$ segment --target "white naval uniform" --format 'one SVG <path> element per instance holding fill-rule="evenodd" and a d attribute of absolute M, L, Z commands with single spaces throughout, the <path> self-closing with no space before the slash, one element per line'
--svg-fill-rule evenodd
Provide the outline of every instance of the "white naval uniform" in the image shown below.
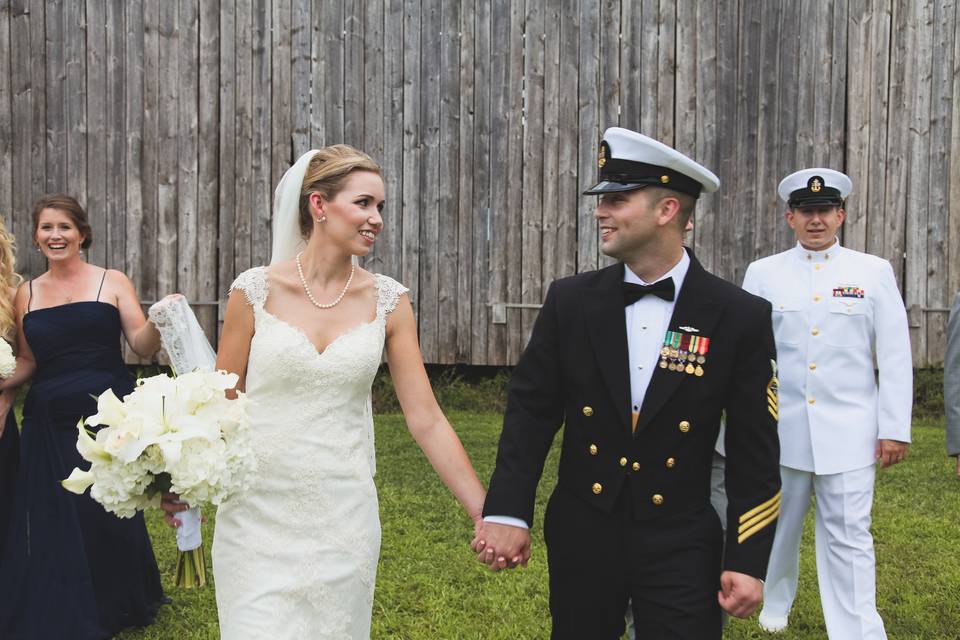
<path fill-rule="evenodd" d="M 839 241 L 824 251 L 809 251 L 800 246 L 750 264 L 742 288 L 772 302 L 779 377 L 779 431 L 781 446 L 782 506 L 765 585 L 762 619 L 786 618 L 795 597 L 799 572 L 799 547 L 804 518 L 813 491 L 817 494 L 816 521 L 817 572 L 828 636 L 835 640 L 887 638 L 875 604 L 875 563 L 870 522 L 878 438 L 909 442 L 912 399 L 912 362 L 906 313 L 890 264 L 881 258 L 841 247 Z"/>

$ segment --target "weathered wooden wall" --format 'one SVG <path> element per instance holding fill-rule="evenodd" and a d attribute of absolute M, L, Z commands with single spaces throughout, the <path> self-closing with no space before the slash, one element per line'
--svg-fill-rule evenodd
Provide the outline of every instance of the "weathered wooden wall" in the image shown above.
<path fill-rule="evenodd" d="M 823 165 L 844 170 L 854 178 L 843 242 L 891 260 L 909 307 L 916 364 L 941 362 L 947 306 L 960 285 L 960 43 L 956 0 L 230 0 L 0 0 L 0 212 L 21 241 L 20 269 L 29 276 L 44 268 L 30 241 L 29 205 L 44 192 L 68 191 L 87 205 L 97 237 L 89 260 L 127 271 L 147 301 L 177 290 L 196 300 L 209 333 L 215 332 L 217 305 L 236 273 L 269 260 L 271 190 L 291 161 L 308 148 L 344 141 L 363 148 L 383 163 L 387 186 L 386 228 L 366 266 L 410 285 L 427 362 L 515 363 L 535 315 L 535 308 L 495 308 L 492 302 L 536 306 L 551 279 L 607 263 L 599 251 L 592 199 L 579 194 L 595 177 L 596 146 L 604 127 L 618 124 L 643 131 L 688 153 L 719 174 L 723 188 L 699 203 L 692 245 L 708 269 L 739 282 L 749 261 L 793 244 L 774 193 L 779 177 L 801 167 Z"/>

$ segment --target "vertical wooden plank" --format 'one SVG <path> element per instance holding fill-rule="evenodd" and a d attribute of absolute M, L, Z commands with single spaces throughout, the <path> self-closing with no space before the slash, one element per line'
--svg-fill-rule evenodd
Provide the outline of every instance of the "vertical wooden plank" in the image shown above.
<path fill-rule="evenodd" d="M 252 146 L 251 179 L 252 191 L 250 235 L 251 239 L 251 260 L 254 265 L 269 264 L 271 249 L 271 214 L 275 183 L 272 178 L 271 159 L 271 125 L 272 101 L 269 91 L 254 89 L 252 107 Z M 274 45 L 272 17 L 267 0 L 254 0 L 252 4 L 252 88 L 272 87 L 271 70 L 271 53 Z"/>
<path fill-rule="evenodd" d="M 35 134 L 32 130 L 32 119 L 31 81 L 29 58 L 30 44 L 30 21 L 29 6 L 27 0 L 11 0 L 9 11 L 9 57 L 3 56 L 9 60 L 10 106 L 12 122 L 12 134 L 5 145 L 11 152 L 12 160 L 10 184 L 14 214 L 12 231 L 26 250 L 20 253 L 35 252 L 31 235 L 30 213 L 33 199 L 31 192 L 31 164 L 24 160 L 29 158 L 31 141 Z M 35 274 L 21 256 L 18 267 L 27 278 Z"/>
<path fill-rule="evenodd" d="M 420 0 L 421 17 L 420 106 L 420 141 L 421 150 L 419 255 L 420 259 L 418 315 L 421 348 L 426 362 L 436 362 L 438 354 L 438 309 L 439 281 L 437 271 L 439 267 L 438 243 L 439 239 L 439 220 L 438 216 L 440 147 L 440 55 L 440 4 L 435 0 Z"/>
<path fill-rule="evenodd" d="M 717 79 L 718 75 L 717 26 L 717 8 L 715 4 L 696 2 L 696 41 L 699 63 L 696 67 L 696 148 L 698 161 L 715 173 L 720 174 L 719 157 L 717 145 Z M 720 190 L 712 194 L 702 194 L 696 206 L 693 246 L 699 260 L 707 270 L 714 271 L 716 267 L 715 250 L 715 236 L 721 195 L 728 189 L 721 176 Z"/>
<path fill-rule="evenodd" d="M 603 133 L 599 129 L 599 114 L 595 97 L 599 92 L 599 0 L 585 0 L 580 7 L 579 58 L 579 97 L 580 101 L 579 122 L 578 176 L 580 183 L 584 184 L 596 179 L 598 146 Z M 596 197 L 580 196 L 578 200 L 577 233 L 578 258 L 577 271 L 582 272 L 598 268 L 599 238 L 597 224 L 593 214 L 596 206 Z"/>
<path fill-rule="evenodd" d="M 46 82 L 46 43 L 45 4 L 43 0 L 30 0 L 29 6 L 30 16 L 30 64 L 32 112 L 32 134 L 30 144 L 31 186 L 30 184 L 31 201 L 47 192 L 46 187 L 46 119 L 47 97 L 45 92 Z M 31 252 L 32 244 L 28 236 L 18 243 L 18 252 L 28 254 L 31 272 L 37 272 L 45 266 L 42 255 L 37 252 Z"/>
<path fill-rule="evenodd" d="M 0 140 L 13 140 L 13 122 L 11 104 L 11 84 L 12 72 L 10 64 L 11 39 L 10 34 L 11 12 L 11 0 L 0 0 L 0 52 L 4 52 L 0 59 Z M 13 149 L 11 144 L 2 144 L 0 148 L 0 215 L 7 230 L 14 233 L 14 213 L 12 179 Z M 21 236 L 18 249 L 17 269 L 22 270 L 23 261 L 22 255 L 29 252 L 31 245 L 27 236 Z M 19 212 L 18 218 L 25 217 L 24 212 Z"/>
<path fill-rule="evenodd" d="M 439 153 L 439 197 L 437 202 L 438 310 L 437 362 L 452 364 L 457 362 L 458 330 L 458 307 L 462 305 L 459 284 L 459 269 L 453 268 L 458 262 L 460 220 L 458 214 L 459 188 L 460 128 L 459 123 L 461 95 L 459 41 L 460 2 L 441 2 L 439 6 L 440 14 Z"/>
<path fill-rule="evenodd" d="M 536 304 L 542 302 L 543 234 L 543 220 L 545 116 L 544 112 L 545 94 L 544 64 L 545 60 L 545 4 L 535 0 L 528 0 L 526 7 L 524 50 L 524 69 L 525 121 L 523 129 L 521 264 L 521 303 Z M 619 78 L 610 75 L 604 84 L 601 99 L 605 121 L 611 124 L 616 123 Z M 537 313 L 535 309 L 521 310 L 521 344 L 526 345 Z M 618 44 L 619 20 L 619 15 L 614 19 L 604 15 L 604 37 L 610 39 L 614 48 Z M 619 59 L 615 48 L 606 54 Z M 606 5 L 613 4 L 607 0 Z"/>
<path fill-rule="evenodd" d="M 543 163 L 541 179 L 543 186 L 542 242 L 541 297 L 536 302 L 541 302 L 550 283 L 562 275 L 568 275 L 573 272 L 562 273 L 559 268 L 560 249 L 559 244 L 559 229 L 563 215 L 569 215 L 570 211 L 563 212 L 559 210 L 559 155 L 560 137 L 559 133 L 560 119 L 560 68 L 561 10 L 559 3 L 546 3 L 544 22 L 544 104 L 543 127 Z"/>
<path fill-rule="evenodd" d="M 777 245 L 777 222 L 782 213 L 778 202 L 777 187 L 779 181 L 777 136 L 779 111 L 782 107 L 778 104 L 777 67 L 779 60 L 780 43 L 782 35 L 779 30 L 780 24 L 780 7 L 773 3 L 764 3 L 760 9 L 760 44 L 757 53 L 761 62 L 758 71 L 758 107 L 756 116 L 757 130 L 757 162 L 753 201 L 748 203 L 756 219 L 756 234 L 752 254 L 746 256 L 748 260 L 773 254 Z"/>
<path fill-rule="evenodd" d="M 49 0 L 45 5 L 45 94 L 47 103 L 46 114 L 46 165 L 45 170 L 46 180 L 44 192 L 51 193 L 67 190 L 67 152 L 66 77 L 65 8 L 62 0 Z M 21 251 L 21 257 L 26 252 Z"/>
<path fill-rule="evenodd" d="M 270 186 L 277 185 L 283 174 L 293 162 L 291 143 L 292 117 L 291 44 L 291 0 L 270 0 L 272 44 L 268 57 L 270 64 L 270 84 L 271 90 L 270 115 L 271 130 L 270 141 Z"/>
<path fill-rule="evenodd" d="M 960 108 L 957 108 L 960 103 L 960 8 L 956 14 L 954 25 L 954 46 L 952 76 L 953 93 L 952 98 L 952 119 L 950 137 L 950 170 L 948 178 L 949 188 L 948 250 L 948 270 L 947 289 L 955 295 L 960 292 Z"/>
<path fill-rule="evenodd" d="M 643 35 L 642 28 L 642 3 L 638 1 L 626 1 L 621 3 L 621 30 L 619 67 L 624 80 L 620 87 L 620 113 L 619 122 L 626 128 L 643 132 L 641 121 L 641 96 L 643 91 L 642 76 Z"/>
<path fill-rule="evenodd" d="M 321 12 L 321 35 L 323 47 L 317 55 L 323 68 L 322 110 L 324 117 L 324 134 L 322 146 L 340 143 L 344 141 L 344 30 L 344 13 L 343 0 L 325 0 L 320 2 Z"/>
<path fill-rule="evenodd" d="M 846 162 L 845 173 L 850 176 L 854 186 L 853 191 L 847 199 L 843 236 L 844 245 L 849 248 L 862 251 L 866 250 L 866 238 L 868 215 L 866 196 L 870 189 L 869 162 L 870 137 L 873 130 L 873 124 L 870 118 L 871 88 L 875 72 L 872 52 L 870 0 L 850 0 L 848 11 L 848 40 L 847 59 L 850 81 L 846 86 L 848 104 L 846 130 Z"/>
<path fill-rule="evenodd" d="M 458 148 L 457 221 L 457 263 L 456 296 L 457 302 L 454 306 L 454 315 L 456 319 L 456 338 L 454 356 L 457 363 L 472 363 L 472 327 L 474 308 L 482 303 L 473 287 L 475 275 L 478 270 L 474 257 L 474 241 L 473 210 L 475 197 L 474 182 L 476 172 L 475 137 L 475 115 L 477 107 L 475 102 L 476 44 L 475 23 L 476 13 L 475 0 L 461 0 L 459 19 L 459 115 Z"/>
<path fill-rule="evenodd" d="M 421 114 L 419 85 L 421 74 L 420 38 L 421 34 L 420 3 L 416 0 L 403 0 L 403 135 L 402 146 L 403 152 L 402 203 L 402 281 L 410 289 L 409 296 L 416 312 L 419 308 L 419 287 L 420 187 L 420 118 Z"/>
<path fill-rule="evenodd" d="M 607 128 L 620 125 L 620 98 L 622 79 L 620 68 L 621 0 L 601 0 L 600 5 L 599 41 L 600 51 L 600 58 L 603 62 L 600 66 L 600 92 L 598 96 L 599 104 L 599 128 L 601 133 Z M 528 4 L 528 21 L 531 10 L 529 4 L 541 5 L 539 11 L 543 11 L 543 3 L 530 0 Z M 528 41 L 530 36 L 528 24 Z"/>
<path fill-rule="evenodd" d="M 218 214 L 222 207 L 219 201 L 219 173 L 220 57 L 220 13 L 226 10 L 218 0 L 204 0 L 200 5 L 199 28 L 199 79 L 198 148 L 197 254 L 194 265 L 197 274 L 196 294 L 201 301 L 218 300 Z M 217 306 L 204 305 L 197 308 L 197 318 L 212 344 L 216 344 L 217 330 Z"/>
<path fill-rule="evenodd" d="M 198 288 L 197 258 L 198 250 L 198 115 L 197 108 L 199 96 L 199 13 L 198 0 L 180 0 L 178 19 L 179 38 L 178 43 L 179 60 L 178 64 L 177 127 L 177 253 L 177 290 L 191 300 L 197 300 Z M 160 291 L 162 295 L 170 292 Z"/>
<path fill-rule="evenodd" d="M 696 94 L 697 88 L 696 68 L 700 63 L 697 50 L 696 7 L 695 0 L 677 0 L 675 10 L 675 75 L 674 122 L 674 145 L 677 150 L 694 159 L 698 159 L 696 144 L 697 112 Z"/>
<path fill-rule="evenodd" d="M 674 119 L 668 115 L 674 113 L 676 64 L 676 23 L 677 13 L 676 0 L 660 0 L 657 18 L 657 58 L 658 76 L 656 101 L 658 115 L 656 137 L 669 146 L 675 146 Z"/>
<path fill-rule="evenodd" d="M 509 140 L 507 160 L 508 174 L 506 184 L 507 193 L 506 210 L 506 270 L 507 300 L 511 302 L 521 299 L 522 239 L 522 217 L 515 214 L 522 209 L 522 185 L 523 140 L 522 121 L 523 99 L 523 60 L 524 10 L 522 2 L 511 2 L 509 36 L 506 43 L 509 64 L 508 111 L 508 122 Z M 522 324 L 522 310 L 517 308 L 507 309 L 507 348 L 505 364 L 513 364 L 518 361 L 523 347 Z"/>
<path fill-rule="evenodd" d="M 905 17 L 908 22 L 908 38 L 909 72 L 907 76 L 908 143 L 907 192 L 905 212 L 910 211 L 910 216 L 904 215 L 906 236 L 905 250 L 907 262 L 904 271 L 904 291 L 907 307 L 926 305 L 928 278 L 927 236 L 930 204 L 927 190 L 930 170 L 930 127 L 932 55 L 932 34 L 933 2 L 929 0 L 918 0 L 910 4 L 910 14 Z M 923 366 L 926 354 L 927 340 L 926 314 L 918 313 L 911 325 L 911 343 L 914 361 L 919 366 Z"/>
<path fill-rule="evenodd" d="M 928 196 L 929 200 L 926 239 L 927 268 L 926 273 L 928 281 L 925 305 L 930 308 L 950 308 L 956 290 L 949 290 L 948 244 L 949 239 L 950 186 L 949 179 L 950 160 L 949 156 L 953 105 L 953 80 L 956 7 L 954 0 L 936 0 L 933 7 L 931 63 L 930 158 Z M 946 329 L 948 314 L 944 312 L 928 312 L 927 317 L 927 346 L 924 362 L 926 366 L 943 364 L 946 341 Z"/>
<path fill-rule="evenodd" d="M 798 86 L 796 109 L 797 113 L 796 127 L 797 151 L 794 163 L 797 169 L 815 166 L 815 122 L 816 102 L 819 92 L 817 74 L 805 72 L 808 68 L 823 71 L 820 59 L 821 52 L 818 45 L 817 16 L 821 3 L 817 0 L 803 0 L 799 3 L 800 7 L 799 21 L 795 27 L 799 35 L 799 63 L 798 74 L 791 81 L 796 82 Z"/>
<path fill-rule="evenodd" d="M 384 155 L 385 141 L 385 110 L 389 102 L 388 88 L 390 83 L 384 76 L 384 0 L 364 3 L 363 10 L 363 64 L 365 83 L 373 89 L 365 94 L 362 106 L 362 121 L 363 139 L 361 148 L 381 165 L 386 188 L 387 174 L 396 172 L 393 168 L 387 165 Z M 389 269 L 384 259 L 384 241 L 387 248 L 396 240 L 389 234 L 380 233 L 373 249 L 362 261 L 365 268 L 376 273 L 397 273 Z M 386 204 L 382 214 L 386 231 L 388 218 L 396 218 L 399 212 L 391 206 L 398 194 L 386 189 Z"/>
<path fill-rule="evenodd" d="M 125 217 L 124 261 L 127 274 L 139 294 L 143 297 L 144 264 L 141 258 L 145 244 L 152 244 L 152 236 L 144 236 L 144 143 L 146 123 L 145 80 L 145 33 L 144 8 L 142 0 L 133 0 L 122 5 L 123 15 L 122 33 L 124 38 L 122 67 L 118 81 L 123 84 L 126 94 L 123 105 L 124 128 L 126 132 L 124 139 L 124 192 L 120 211 Z M 142 241 L 146 237 L 151 238 L 149 243 Z"/>
<path fill-rule="evenodd" d="M 383 163 L 387 203 L 384 212 L 384 228 L 377 241 L 375 263 L 380 272 L 402 280 L 405 275 L 402 270 L 404 199 L 404 101 L 405 87 L 403 46 L 404 42 L 404 0 L 386 0 L 384 9 L 383 122 Z"/>
<path fill-rule="evenodd" d="M 492 0 L 476 0 L 473 26 L 475 43 L 474 66 L 474 120 L 476 129 L 474 140 L 474 169 L 472 211 L 472 252 L 474 264 L 471 289 L 473 297 L 471 325 L 473 337 L 471 348 L 471 362 L 477 364 L 491 364 L 488 335 L 490 327 L 490 303 L 493 294 L 490 290 L 491 248 L 491 235 L 490 218 L 492 203 L 491 199 L 492 89 Z"/>
<path fill-rule="evenodd" d="M 756 204 L 758 197 L 756 178 L 758 174 L 758 135 L 759 105 L 761 20 L 762 12 L 741 7 L 738 31 L 739 39 L 737 66 L 736 153 L 736 189 L 732 195 L 733 208 L 726 212 L 736 232 L 732 253 L 735 260 L 725 276 L 733 282 L 741 284 L 746 267 L 759 251 L 756 238 Z"/>
<path fill-rule="evenodd" d="M 111 238 L 107 228 L 107 144 L 106 98 L 107 88 L 106 59 L 106 17 L 105 0 L 86 0 L 86 18 L 85 22 L 86 40 L 86 75 L 85 80 L 86 116 L 87 191 L 86 200 L 82 202 L 85 206 L 94 235 L 95 241 L 87 251 L 89 261 L 99 266 L 107 266 L 108 243 Z"/>
<path fill-rule="evenodd" d="M 177 241 L 178 227 L 177 223 L 178 151 L 178 89 L 180 59 L 179 50 L 178 2 L 160 3 L 159 26 L 159 72 L 158 161 L 157 165 L 158 185 L 157 263 L 156 296 L 162 296 L 177 290 Z"/>
<path fill-rule="evenodd" d="M 292 104 L 291 125 L 292 151 L 291 158 L 295 159 L 310 149 L 311 85 L 311 29 L 312 17 L 310 0 L 292 0 L 291 39 L 292 89 Z M 374 6 L 380 6 L 379 2 L 369 3 Z"/>
<path fill-rule="evenodd" d="M 65 39 L 65 87 L 67 143 L 66 153 L 67 161 L 66 187 L 62 190 L 77 198 L 90 211 L 87 200 L 87 124 L 86 101 L 79 97 L 87 94 L 86 65 L 86 37 L 87 25 L 84 2 L 66 2 L 64 23 Z"/>
<path fill-rule="evenodd" d="M 234 182 L 235 201 L 234 214 L 234 260 L 232 277 L 253 266 L 252 231 L 254 217 L 253 182 L 253 110 L 253 13 L 252 0 L 239 0 L 236 4 L 235 32 L 236 36 L 236 58 L 234 67 L 236 80 L 235 101 L 236 136 Z M 225 295 L 232 279 L 221 283 L 220 294 Z"/>
<path fill-rule="evenodd" d="M 897 124 L 907 122 L 909 115 L 908 103 L 911 88 L 907 86 L 912 70 L 908 50 L 911 45 L 909 34 L 909 3 L 905 0 L 896 0 L 892 3 L 890 48 L 891 52 L 887 128 L 888 135 L 886 153 L 886 194 L 883 211 L 882 245 L 877 253 L 891 262 L 902 293 L 905 292 L 904 271 L 905 231 L 905 217 L 899 212 L 905 212 L 907 205 L 907 176 L 909 160 L 907 152 L 909 141 L 907 127 Z"/>
<path fill-rule="evenodd" d="M 362 0 L 344 0 L 343 13 L 343 81 L 342 87 L 343 113 L 343 141 L 359 148 L 364 142 L 363 119 L 364 89 L 367 77 L 364 67 L 364 32 Z"/>
<path fill-rule="evenodd" d="M 866 251 L 890 259 L 889 255 L 884 253 L 885 219 L 887 192 L 888 105 L 891 94 L 890 85 L 892 68 L 891 59 L 892 37 L 891 33 L 892 15 L 892 0 L 869 0 L 870 22 L 870 47 L 872 61 L 872 83 L 869 89 L 869 110 L 870 132 L 867 153 L 867 181 L 860 187 L 867 214 Z"/>
<path fill-rule="evenodd" d="M 106 239 L 106 264 L 127 273 L 126 256 L 126 233 L 127 215 L 125 177 L 127 162 L 124 151 L 127 134 L 125 126 L 125 114 L 126 90 L 123 71 L 124 55 L 124 0 L 108 0 L 106 6 L 106 86 L 105 90 L 106 122 L 106 190 L 105 209 L 106 227 L 100 237 Z"/>
<path fill-rule="evenodd" d="M 778 168 L 775 185 L 770 188 L 775 189 L 781 179 L 787 175 L 802 168 L 797 157 L 799 110 L 799 87 L 798 76 L 802 59 L 800 51 L 800 31 L 797 27 L 801 18 L 801 7 L 799 2 L 788 2 L 783 5 L 783 10 L 780 14 L 779 31 L 781 36 L 778 90 Z M 777 229 L 777 245 L 774 252 L 784 250 L 796 243 L 795 236 L 787 224 L 783 213 L 786 209 L 786 204 L 778 200 Z"/>
<path fill-rule="evenodd" d="M 733 223 L 738 192 L 742 187 L 745 177 L 739 167 L 737 132 L 738 40 L 725 35 L 736 33 L 739 13 L 737 0 L 721 0 L 717 6 L 717 45 L 718 59 L 716 83 L 716 128 L 718 159 L 718 169 L 713 170 L 719 175 L 722 187 L 718 194 L 717 223 L 714 227 L 716 247 L 713 273 L 733 281 L 737 253 L 728 248 L 737 246 L 736 238 L 739 232 Z"/>
<path fill-rule="evenodd" d="M 579 105 L 578 83 L 580 20 L 577 0 L 562 0 L 560 18 L 558 128 L 557 228 L 556 271 L 561 275 L 570 275 L 578 271 L 578 212 L 580 204 L 580 194 L 596 176 L 595 172 L 582 176 L 578 175 L 579 141 Z M 632 126 L 633 120 L 622 114 L 621 121 Z M 634 112 L 639 123 L 639 97 Z M 633 85 L 632 81 L 623 85 L 625 90 Z"/>
<path fill-rule="evenodd" d="M 654 138 L 658 136 L 658 120 L 657 103 L 659 91 L 659 30 L 660 15 L 659 0 L 643 0 L 639 3 L 639 24 L 637 28 L 639 35 L 639 47 L 640 57 L 638 62 L 640 91 L 640 132 Z"/>
<path fill-rule="evenodd" d="M 157 280 L 159 272 L 158 258 L 160 173 L 161 136 L 160 131 L 160 108 L 161 104 L 160 87 L 160 10 L 158 4 L 153 2 L 143 2 L 143 110 L 142 197 L 143 215 L 138 248 L 142 275 L 138 291 L 143 299 L 157 299 Z M 132 250 L 137 246 L 131 243 L 127 248 Z M 130 29 L 135 25 L 135 20 L 130 20 Z M 139 231 L 128 226 L 133 233 Z M 132 73 L 133 67 L 127 67 Z"/>
<path fill-rule="evenodd" d="M 507 113 L 510 107 L 510 73 L 508 40 L 510 32 L 509 3 L 502 0 L 495 0 L 492 5 L 491 16 L 491 33 L 496 35 L 496 45 L 491 44 L 491 116 L 490 169 L 490 207 L 488 220 L 489 254 L 489 303 L 509 303 L 506 278 L 506 266 L 507 218 L 508 212 L 507 190 L 509 161 L 504 162 L 509 152 L 509 121 Z M 502 324 L 491 324 L 488 330 L 487 364 L 504 364 L 506 360 L 507 327 Z"/>
<path fill-rule="evenodd" d="M 217 179 L 219 210 L 218 223 L 217 280 L 214 294 L 218 300 L 226 298 L 228 289 L 235 276 L 236 239 L 235 235 L 238 197 L 237 167 L 238 133 L 238 101 L 237 86 L 239 82 L 237 23 L 237 4 L 228 1 L 219 8 L 219 54 L 218 67 L 220 72 L 219 95 L 218 175 Z M 224 305 L 218 305 L 218 325 L 223 319 Z M 309 34 L 309 26 L 303 26 L 304 30 Z"/>
<path fill-rule="evenodd" d="M 827 26 L 831 40 L 830 49 L 831 83 L 829 89 L 829 120 L 827 124 L 827 137 L 829 141 L 829 155 L 827 161 L 830 167 L 843 167 L 845 158 L 845 116 L 847 111 L 846 90 L 848 84 L 846 58 L 848 54 L 848 0 L 834 0 L 832 7 L 832 20 Z"/>

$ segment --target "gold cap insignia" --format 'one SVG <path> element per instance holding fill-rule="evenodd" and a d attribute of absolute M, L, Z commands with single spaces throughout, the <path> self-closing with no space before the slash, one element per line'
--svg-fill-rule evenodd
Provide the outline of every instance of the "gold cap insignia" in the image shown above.
<path fill-rule="evenodd" d="M 660 182 L 664 184 L 665 184 L 669 183 L 670 179 L 668 175 L 661 175 L 660 178 Z"/>
<path fill-rule="evenodd" d="M 822 181 L 816 177 L 811 180 L 809 189 L 814 193 L 818 193 L 821 189 L 823 185 Z"/>
<path fill-rule="evenodd" d="M 605 166 L 606 160 L 606 150 L 607 146 L 605 142 L 601 142 L 599 150 L 598 161 L 598 166 L 601 168 Z"/>

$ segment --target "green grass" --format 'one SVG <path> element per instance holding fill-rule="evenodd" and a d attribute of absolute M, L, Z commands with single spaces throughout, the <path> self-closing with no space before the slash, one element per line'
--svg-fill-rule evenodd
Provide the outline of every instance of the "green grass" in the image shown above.
<path fill-rule="evenodd" d="M 477 563 L 467 547 L 472 531 L 470 522 L 430 468 L 406 430 L 402 416 L 391 414 L 376 418 L 379 491 L 383 540 L 373 615 L 373 639 L 534 639 L 550 637 L 545 550 L 540 536 L 543 507 L 556 478 L 556 449 L 551 455 L 539 493 L 533 557 L 527 569 L 493 574 Z M 878 606 L 890 637 L 899 640 L 957 640 L 960 615 L 960 526 L 960 494 L 952 463 L 944 454 L 942 420 L 923 420 L 914 424 L 915 443 L 906 462 L 879 474 L 873 514 L 878 563 Z M 174 603 L 163 608 L 154 626 L 121 634 L 121 639 L 218 638 L 213 585 L 201 590 L 175 590 L 171 583 L 175 562 L 175 542 L 157 513 L 149 513 L 148 522 L 167 591 Z M 799 594 L 787 633 L 775 636 L 760 633 L 755 619 L 731 621 L 723 637 L 733 639 L 821 640 L 826 637 L 818 598 L 812 535 L 812 518 L 808 518 L 804 533 Z M 490 478 L 501 421 L 500 413 L 450 413 L 450 417 L 483 480 Z M 208 554 L 212 531 L 211 522 L 204 527 Z"/>

